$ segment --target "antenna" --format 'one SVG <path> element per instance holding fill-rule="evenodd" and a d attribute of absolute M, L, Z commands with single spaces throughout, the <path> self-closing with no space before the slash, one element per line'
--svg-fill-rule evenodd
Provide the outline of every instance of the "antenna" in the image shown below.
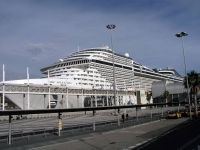
<path fill-rule="evenodd" d="M 48 86 L 50 86 L 49 79 L 49 69 L 48 72 Z"/>
<path fill-rule="evenodd" d="M 5 80 L 5 68 L 3 63 L 3 83 Z"/>
<path fill-rule="evenodd" d="M 27 80 L 29 86 L 29 68 L 27 66 Z"/>
<path fill-rule="evenodd" d="M 78 53 L 79 51 L 79 45 L 78 47 Z"/>
<path fill-rule="evenodd" d="M 29 87 L 29 70 L 27 66 L 27 79 L 28 85 L 27 83 L 28 87 L 27 86 L 28 90 L 28 97 L 27 99 L 28 103 L 27 101 L 28 109 L 30 108 L 30 100 Z"/>

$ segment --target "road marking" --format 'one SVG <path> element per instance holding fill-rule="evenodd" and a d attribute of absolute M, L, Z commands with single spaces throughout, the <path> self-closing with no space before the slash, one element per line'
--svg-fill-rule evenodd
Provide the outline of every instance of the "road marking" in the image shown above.
<path fill-rule="evenodd" d="M 55 144 L 54 144 L 43 146 L 38 147 L 29 149 L 30 150 L 38 149 L 48 147 L 62 144 L 67 143 L 79 141 L 80 140 L 70 140 L 72 141 L 63 142 Z"/>
<path fill-rule="evenodd" d="M 190 141 L 184 145 L 177 149 L 178 150 L 182 150 L 194 142 L 200 138 L 200 135 L 194 138 Z"/>

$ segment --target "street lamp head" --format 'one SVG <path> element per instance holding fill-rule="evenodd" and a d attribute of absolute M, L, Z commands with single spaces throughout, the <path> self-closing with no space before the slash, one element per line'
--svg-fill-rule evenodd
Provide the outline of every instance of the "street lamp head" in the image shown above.
<path fill-rule="evenodd" d="M 113 24 L 105 26 L 109 29 L 114 29 L 116 26 Z"/>
<path fill-rule="evenodd" d="M 174 36 L 178 37 L 182 37 L 182 34 L 180 33 L 178 33 Z"/>
<path fill-rule="evenodd" d="M 174 36 L 179 37 L 185 36 L 189 35 L 185 32 L 180 32 L 182 33 L 178 33 Z"/>
<path fill-rule="evenodd" d="M 189 35 L 185 32 L 181 32 L 182 36 L 186 36 Z"/>

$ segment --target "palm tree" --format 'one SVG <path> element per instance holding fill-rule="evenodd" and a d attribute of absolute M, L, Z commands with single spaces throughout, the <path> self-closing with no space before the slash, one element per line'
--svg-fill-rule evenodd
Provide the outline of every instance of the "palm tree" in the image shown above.
<path fill-rule="evenodd" d="M 165 90 L 167 91 L 164 91 L 163 95 L 166 100 L 166 104 L 167 102 L 167 100 L 169 97 L 170 96 L 169 91 Z"/>
<path fill-rule="evenodd" d="M 150 92 L 150 94 L 148 93 L 147 92 L 146 99 L 148 102 L 149 103 L 150 103 L 151 97 L 152 96 Z"/>
<path fill-rule="evenodd" d="M 186 100 L 188 97 L 188 96 L 187 92 L 183 92 L 184 102 L 186 102 Z"/>
<path fill-rule="evenodd" d="M 197 117 L 198 114 L 197 109 L 197 95 L 200 90 L 200 73 L 196 73 L 195 71 L 191 71 L 190 73 L 187 73 L 188 79 L 188 83 L 189 87 L 187 87 L 187 81 L 185 76 L 183 84 L 185 87 L 186 88 L 190 88 L 190 92 L 194 95 L 194 99 L 195 111 L 195 116 Z"/>

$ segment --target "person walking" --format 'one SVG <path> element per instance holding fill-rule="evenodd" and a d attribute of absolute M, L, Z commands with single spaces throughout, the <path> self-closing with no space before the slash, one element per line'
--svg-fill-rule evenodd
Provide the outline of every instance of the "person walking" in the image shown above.
<path fill-rule="evenodd" d="M 122 119 L 124 124 L 124 114 L 122 114 Z"/>
<path fill-rule="evenodd" d="M 126 120 L 128 120 L 129 115 L 127 113 L 126 116 Z"/>

